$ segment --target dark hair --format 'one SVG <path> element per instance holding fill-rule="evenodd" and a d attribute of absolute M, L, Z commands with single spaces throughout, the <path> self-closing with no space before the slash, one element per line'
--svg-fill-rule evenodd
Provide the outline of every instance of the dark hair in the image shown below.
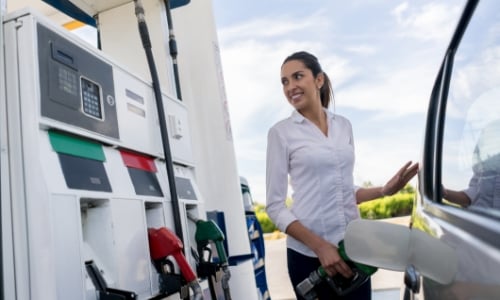
<path fill-rule="evenodd" d="M 327 75 L 322 69 L 317 58 L 313 55 L 307 52 L 303 51 L 299 51 L 292 54 L 287 57 L 284 61 L 282 65 L 292 60 L 298 60 L 302 62 L 306 67 L 312 71 L 314 77 L 318 77 L 318 74 L 323 73 L 325 79 L 323 85 L 320 90 L 320 95 L 321 103 L 323 107 L 328 108 L 332 97 L 333 97 L 333 93 L 330 79 Z"/>

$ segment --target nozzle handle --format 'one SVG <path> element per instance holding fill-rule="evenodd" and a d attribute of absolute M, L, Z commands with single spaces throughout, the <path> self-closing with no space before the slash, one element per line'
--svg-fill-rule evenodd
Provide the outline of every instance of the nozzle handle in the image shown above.
<path fill-rule="evenodd" d="M 223 264 L 228 262 L 228 261 L 224 246 L 222 242 L 223 241 L 216 241 L 215 243 L 219 260 Z"/>
<path fill-rule="evenodd" d="M 173 254 L 172 255 L 179 266 L 181 272 L 186 281 L 189 282 L 195 281 L 198 279 L 197 278 L 194 272 L 191 267 L 188 263 L 184 255 L 180 252 L 177 252 Z"/>

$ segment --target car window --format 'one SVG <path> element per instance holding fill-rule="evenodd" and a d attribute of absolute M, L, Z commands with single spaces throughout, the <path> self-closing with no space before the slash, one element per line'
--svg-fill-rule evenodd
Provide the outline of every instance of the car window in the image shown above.
<path fill-rule="evenodd" d="M 468 209 L 475 209 L 489 211 L 500 210 L 500 8 L 497 0 L 484 0 L 479 2 L 475 12 L 456 52 L 450 84 L 444 127 L 442 160 L 442 178 L 444 203 Z"/>

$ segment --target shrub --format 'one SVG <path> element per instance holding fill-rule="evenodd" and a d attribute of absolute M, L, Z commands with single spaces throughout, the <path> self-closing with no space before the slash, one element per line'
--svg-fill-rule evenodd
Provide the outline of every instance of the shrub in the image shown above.
<path fill-rule="evenodd" d="M 410 215 L 413 205 L 413 200 L 415 195 L 412 193 L 399 193 L 394 195 L 362 203 L 358 205 L 360 212 L 361 217 L 367 219 L 379 219 L 402 216 Z"/>

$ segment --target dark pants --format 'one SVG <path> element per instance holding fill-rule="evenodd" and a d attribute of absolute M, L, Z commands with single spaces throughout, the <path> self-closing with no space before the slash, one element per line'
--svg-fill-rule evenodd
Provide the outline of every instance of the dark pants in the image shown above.
<path fill-rule="evenodd" d="M 298 284 L 308 277 L 309 277 L 310 273 L 317 269 L 320 265 L 319 259 L 315 257 L 311 257 L 303 255 L 293 250 L 287 248 L 288 271 L 296 296 L 298 300 L 305 300 L 296 292 L 295 288 Z M 338 296 L 335 292 L 326 282 L 322 282 L 314 288 L 319 300 L 371 300 L 371 283 L 369 279 L 367 282 L 354 291 L 344 296 Z"/>

